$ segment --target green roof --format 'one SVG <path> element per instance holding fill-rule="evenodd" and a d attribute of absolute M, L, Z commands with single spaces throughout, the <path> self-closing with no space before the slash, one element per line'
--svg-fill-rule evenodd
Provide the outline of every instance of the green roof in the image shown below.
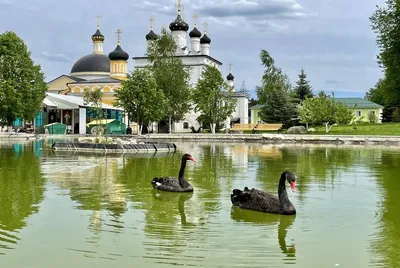
<path fill-rule="evenodd" d="M 253 106 L 252 106 L 248 109 L 261 109 L 262 107 L 262 105 L 258 104 Z"/>
<path fill-rule="evenodd" d="M 355 104 L 357 109 L 358 108 L 363 109 L 363 108 L 370 109 L 379 109 L 384 107 L 376 103 L 366 100 L 362 98 L 335 98 L 335 100 L 342 103 L 348 108 L 354 108 Z"/>

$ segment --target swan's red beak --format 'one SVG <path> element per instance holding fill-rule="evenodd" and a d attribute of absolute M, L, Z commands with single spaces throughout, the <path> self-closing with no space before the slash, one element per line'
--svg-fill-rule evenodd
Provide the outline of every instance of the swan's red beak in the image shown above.
<path fill-rule="evenodd" d="M 291 181 L 293 182 L 290 182 L 290 186 L 293 193 L 294 192 L 296 191 L 295 184 L 296 186 L 296 182 L 295 181 Z"/>
<path fill-rule="evenodd" d="M 191 157 L 188 159 L 192 161 L 195 162 L 194 158 L 192 157 Z"/>

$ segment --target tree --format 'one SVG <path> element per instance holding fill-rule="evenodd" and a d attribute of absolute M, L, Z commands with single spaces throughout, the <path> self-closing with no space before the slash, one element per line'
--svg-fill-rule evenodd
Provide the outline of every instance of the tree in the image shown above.
<path fill-rule="evenodd" d="M 295 110 L 295 106 L 291 99 L 289 94 L 283 87 L 283 85 L 277 82 L 274 88 L 268 90 L 265 94 L 265 102 L 261 109 L 261 113 L 260 116 L 263 121 L 268 123 L 281 122 L 285 123 L 286 122 L 293 118 L 296 113 Z"/>
<path fill-rule="evenodd" d="M 290 81 L 287 75 L 283 74 L 281 69 L 276 66 L 274 60 L 267 51 L 262 49 L 260 55 L 261 61 L 265 69 L 262 79 L 262 86 L 255 89 L 258 97 L 259 103 L 263 106 L 261 110 L 261 119 L 265 122 L 286 122 L 290 119 L 296 117 L 296 110 L 291 96 L 292 94 Z"/>
<path fill-rule="evenodd" d="M 334 94 L 332 97 L 328 96 L 322 91 L 321 91 L 316 98 L 306 98 L 302 103 L 299 108 L 299 113 L 302 121 L 308 123 L 320 123 L 324 124 L 326 129 L 327 134 L 335 123 L 342 124 L 349 124 L 354 117 L 353 111 L 344 106 L 345 105 L 341 103 L 334 100 Z"/>
<path fill-rule="evenodd" d="M 210 123 L 211 132 L 215 133 L 216 124 L 228 118 L 235 109 L 236 101 L 233 97 L 233 89 L 227 85 L 219 70 L 213 66 L 206 66 L 203 71 L 201 77 L 198 82 L 193 94 L 193 100 L 195 107 L 195 112 L 200 111 Z"/>
<path fill-rule="evenodd" d="M 308 80 L 306 80 L 306 74 L 304 70 L 305 69 L 301 69 L 301 73 L 297 76 L 299 76 L 299 80 L 295 83 L 298 85 L 294 88 L 294 97 L 299 103 L 307 98 L 312 98 L 313 96 L 312 89 L 310 85 Z"/>
<path fill-rule="evenodd" d="M 379 79 L 375 86 L 368 91 L 365 95 L 365 99 L 366 99 L 372 102 L 377 103 L 381 105 L 385 105 L 387 102 L 385 99 L 385 79 Z"/>
<path fill-rule="evenodd" d="M 147 52 L 147 57 L 151 64 L 150 68 L 157 84 L 158 88 L 162 90 L 166 99 L 165 114 L 169 120 L 169 131 L 171 134 L 172 123 L 183 119 L 186 113 L 188 113 L 191 108 L 190 102 L 191 100 L 191 91 L 189 86 L 190 72 L 189 67 L 184 66 L 180 58 L 175 56 L 176 44 L 171 34 L 166 31 L 166 29 L 162 29 L 160 36 L 149 45 Z"/>
<path fill-rule="evenodd" d="M 385 74 L 385 85 L 383 88 L 384 96 L 386 101 L 385 106 L 394 106 L 400 104 L 400 76 L 398 75 L 400 72 L 400 38 L 399 40 L 400 32 L 400 6 L 398 0 L 386 0 L 386 7 L 377 7 L 377 9 L 370 18 L 372 29 L 377 35 L 377 43 L 380 50 L 378 57 L 378 62 L 383 69 Z"/>
<path fill-rule="evenodd" d="M 102 99 L 104 95 L 104 94 L 100 88 L 94 89 L 92 90 L 88 88 L 84 88 L 84 95 L 83 100 L 85 105 L 95 106 L 93 107 L 88 108 L 90 114 L 99 124 L 99 126 L 93 128 L 97 135 L 101 136 L 104 132 L 104 127 L 103 129 L 102 121 L 106 116 L 105 112 L 103 111 L 102 104 Z"/>
<path fill-rule="evenodd" d="M 275 65 L 275 61 L 266 50 L 262 49 L 260 53 L 260 57 L 262 64 L 265 68 L 264 73 L 262 77 L 262 86 L 256 88 L 257 97 L 261 105 L 266 102 L 268 92 L 276 88 L 276 86 L 278 83 L 282 90 L 288 94 L 289 94 L 291 89 L 291 85 L 289 79 L 287 75 L 283 74 L 281 69 Z"/>
<path fill-rule="evenodd" d="M 158 88 L 155 80 L 149 69 L 146 68 L 142 69 L 135 69 L 132 73 L 127 75 L 127 80 L 123 81 L 121 89 L 116 92 L 117 105 L 124 108 L 127 113 L 130 120 L 138 122 L 138 135 L 141 135 L 143 125 L 148 125 L 152 122 L 158 121 L 162 119 L 164 115 L 165 105 L 165 97 L 163 91 L 159 88 Z"/>
<path fill-rule="evenodd" d="M 14 32 L 6 32 L 0 35 L 0 122 L 3 122 L 10 126 L 12 125 L 13 121 L 20 117 L 29 120 L 33 120 L 37 111 L 41 110 L 41 104 L 46 95 L 47 86 L 44 80 L 44 75 L 41 69 L 40 65 L 36 65 L 31 58 L 31 54 L 28 50 L 23 40 L 18 37 Z"/>

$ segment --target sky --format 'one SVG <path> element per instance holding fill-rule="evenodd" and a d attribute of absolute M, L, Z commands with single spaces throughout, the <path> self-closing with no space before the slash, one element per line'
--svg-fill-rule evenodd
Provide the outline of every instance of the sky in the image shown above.
<path fill-rule="evenodd" d="M 371 30 L 369 18 L 378 6 L 384 5 L 384 0 L 220 0 L 183 0 L 183 17 L 190 27 L 189 32 L 193 27 L 193 15 L 198 14 L 198 29 L 203 33 L 203 22 L 208 21 L 207 34 L 211 39 L 210 55 L 223 63 L 221 70 L 225 77 L 229 71 L 229 63 L 232 63 L 232 72 L 235 77 L 235 88 L 241 88 L 243 81 L 250 94 L 255 97 L 255 88 L 261 84 L 261 77 L 264 71 L 259 56 L 261 49 L 267 50 L 275 60 L 276 65 L 289 77 L 294 86 L 300 71 L 303 67 L 314 92 L 324 91 L 328 93 L 334 92 L 336 97 L 362 97 L 378 80 L 383 74 L 376 61 L 376 56 L 379 51 L 376 45 L 376 34 Z M 107 54 L 116 48 L 116 29 L 121 28 L 121 46 L 130 55 L 129 72 L 134 70 L 134 61 L 131 57 L 144 56 L 146 48 L 145 36 L 149 31 L 150 17 L 154 17 L 154 29 L 157 34 L 164 25 L 169 25 L 176 17 L 176 0 L 146 0 L 142 1 L 114 0 L 59 1 L 43 0 L 0 0 L 0 32 L 13 31 L 24 40 L 32 54 L 35 63 L 40 64 L 48 82 L 62 74 L 69 74 L 72 66 L 80 57 L 93 53 L 91 36 L 96 30 L 96 16 L 100 15 L 100 29 L 105 38 L 104 50 Z"/>

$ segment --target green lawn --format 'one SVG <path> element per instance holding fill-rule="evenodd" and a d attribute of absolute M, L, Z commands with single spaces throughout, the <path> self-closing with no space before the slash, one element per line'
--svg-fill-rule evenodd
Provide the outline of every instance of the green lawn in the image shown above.
<path fill-rule="evenodd" d="M 384 123 L 376 124 L 362 123 L 364 124 L 350 125 L 340 125 L 332 127 L 329 133 L 325 133 L 325 126 L 309 126 L 316 129 L 317 131 L 313 133 L 311 132 L 308 134 L 321 135 L 381 135 L 400 136 L 400 123 Z M 259 134 L 266 133 L 277 134 L 277 131 L 260 131 Z M 251 134 L 251 131 L 243 131 L 247 134 Z M 285 135 L 286 130 L 282 131 Z"/>
<path fill-rule="evenodd" d="M 366 124 L 347 125 L 343 125 L 333 126 L 329 133 L 325 133 L 325 126 L 314 127 L 317 131 L 313 134 L 344 135 L 383 135 L 400 136 L 400 123 L 386 123 L 374 124 L 364 123 Z"/>

